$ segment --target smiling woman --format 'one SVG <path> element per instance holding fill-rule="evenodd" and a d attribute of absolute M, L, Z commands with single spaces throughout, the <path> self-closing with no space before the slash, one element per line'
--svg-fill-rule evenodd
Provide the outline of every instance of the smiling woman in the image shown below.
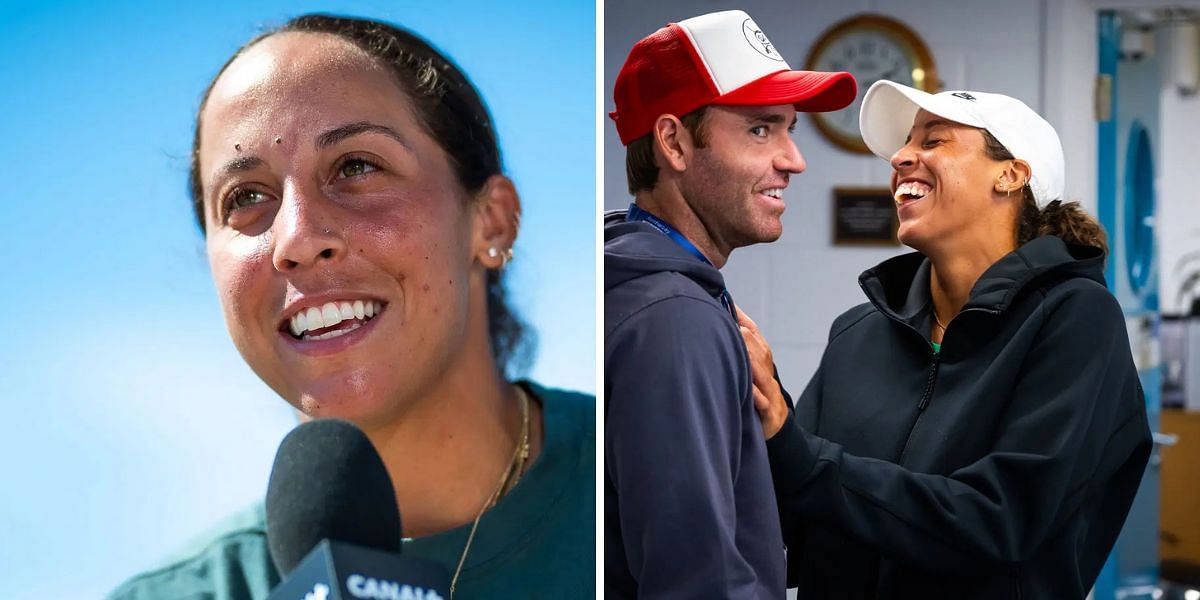
<path fill-rule="evenodd" d="M 1120 306 L 1104 284 L 1105 240 L 1099 225 L 1075 204 L 1062 204 L 1065 161 L 1058 135 L 1050 124 L 1021 101 L 1001 94 L 962 91 L 931 94 L 886 80 L 875 83 L 863 98 L 861 118 L 864 141 L 875 154 L 890 161 L 900 240 L 919 252 L 889 259 L 858 278 L 869 300 L 835 319 L 817 372 L 792 409 L 774 378 L 770 353 L 751 321 L 743 331 L 754 363 L 754 384 L 772 399 L 761 407 L 780 519 L 789 554 L 789 580 L 803 598 L 1082 598 L 1087 596 L 1120 532 L 1147 462 L 1151 445 L 1146 412 Z"/>
<path fill-rule="evenodd" d="M 520 200 L 512 182 L 504 176 L 491 120 L 475 89 L 455 65 L 414 34 L 380 22 L 308 14 L 248 43 L 231 58 L 209 87 L 198 113 L 190 180 L 194 206 L 230 335 L 253 372 L 308 419 L 338 417 L 358 424 L 378 450 L 392 480 L 404 524 L 405 554 L 437 560 L 453 575 L 456 598 L 491 597 L 504 588 L 532 596 L 579 597 L 594 593 L 594 523 L 594 399 L 503 377 L 509 362 L 520 359 L 526 344 L 521 323 L 506 306 L 502 279 L 520 224 Z M 120 598 L 214 595 L 224 598 L 261 597 L 280 580 L 267 554 L 261 509 L 235 529 L 219 532 L 191 557 L 130 581 L 113 595 Z"/>

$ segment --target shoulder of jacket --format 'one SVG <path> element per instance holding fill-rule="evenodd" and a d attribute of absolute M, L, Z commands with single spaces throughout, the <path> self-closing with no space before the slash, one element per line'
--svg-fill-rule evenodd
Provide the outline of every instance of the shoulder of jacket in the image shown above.
<path fill-rule="evenodd" d="M 1046 310 L 1050 312 L 1060 312 L 1059 309 L 1065 307 L 1074 315 L 1081 317 L 1089 315 L 1103 315 L 1107 317 L 1123 317 L 1123 312 L 1117 299 L 1106 286 L 1092 279 L 1077 277 L 1044 284 L 1041 288 L 1040 297 Z"/>
<path fill-rule="evenodd" d="M 168 560 L 161 566 L 136 575 L 117 588 L 108 596 L 108 600 L 138 600 L 156 598 L 174 598 L 209 597 L 219 591 L 216 586 L 226 579 L 222 574 L 235 571 L 247 578 L 259 573 L 262 582 L 246 582 L 250 588 L 258 587 L 269 588 L 273 568 L 267 546 L 265 526 L 251 518 L 247 523 L 245 513 L 262 509 L 259 505 L 225 521 L 226 528 L 219 527 Z M 219 597 L 239 597 L 225 595 Z"/>
<path fill-rule="evenodd" d="M 675 271 L 656 271 L 643 274 L 624 281 L 606 291 L 606 296 L 611 295 L 635 294 L 650 299 L 661 297 L 684 296 L 712 299 L 711 297 L 697 282 L 683 274 Z"/>
<path fill-rule="evenodd" d="M 546 406 L 542 410 L 552 410 L 559 413 L 576 428 L 579 435 L 595 437 L 595 413 L 596 401 L 594 395 L 577 391 L 547 387 L 532 381 L 527 381 L 534 392 L 541 397 Z"/>
<path fill-rule="evenodd" d="M 708 317 L 691 323 L 697 326 L 725 323 L 731 328 L 734 324 L 728 319 L 726 309 L 698 284 L 685 276 L 675 272 L 658 272 L 633 279 L 606 292 L 604 300 L 605 316 L 605 335 L 609 335 L 627 325 L 648 317 L 669 322 L 682 319 L 693 319 L 697 314 Z"/>
<path fill-rule="evenodd" d="M 831 342 L 840 335 L 849 329 L 860 323 L 870 316 L 879 312 L 873 304 L 867 302 L 855 306 L 838 316 L 834 321 L 831 327 L 828 341 Z"/>

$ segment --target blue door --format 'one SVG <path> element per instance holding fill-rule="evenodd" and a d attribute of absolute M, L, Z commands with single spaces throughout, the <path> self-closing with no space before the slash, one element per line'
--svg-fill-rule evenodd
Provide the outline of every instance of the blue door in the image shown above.
<path fill-rule="evenodd" d="M 1161 372 L 1158 349 L 1159 306 L 1158 279 L 1154 222 L 1155 215 L 1154 170 L 1159 122 L 1159 53 L 1148 53 L 1139 57 L 1121 54 L 1122 21 L 1118 14 L 1107 10 L 1099 14 L 1098 141 L 1098 214 L 1109 238 L 1110 253 L 1106 267 L 1106 282 L 1123 307 L 1133 355 L 1145 394 L 1146 406 L 1152 431 L 1158 431 L 1161 393 Z M 1154 599 L 1158 578 L 1159 496 L 1159 455 L 1156 447 L 1123 531 L 1094 588 L 1095 600 Z"/>

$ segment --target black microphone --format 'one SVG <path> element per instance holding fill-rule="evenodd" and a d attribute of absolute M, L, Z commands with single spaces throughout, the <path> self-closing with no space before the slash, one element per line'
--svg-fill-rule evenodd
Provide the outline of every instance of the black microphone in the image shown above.
<path fill-rule="evenodd" d="M 284 581 L 270 593 L 268 600 L 444 600 L 449 597 L 449 576 L 438 563 L 401 556 L 401 523 L 392 483 L 380 456 L 364 433 L 346 420 L 322 419 L 299 425 L 284 438 L 277 453 L 269 481 L 266 502 L 267 537 L 270 554 Z"/>

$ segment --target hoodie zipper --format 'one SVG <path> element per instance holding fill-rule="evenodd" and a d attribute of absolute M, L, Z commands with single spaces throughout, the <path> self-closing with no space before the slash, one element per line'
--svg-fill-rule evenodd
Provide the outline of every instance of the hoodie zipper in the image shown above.
<path fill-rule="evenodd" d="M 910 443 L 922 416 L 931 399 L 936 382 L 940 363 L 940 354 L 930 349 L 930 364 L 924 389 L 917 406 L 918 412 L 908 429 L 897 463 L 904 466 Z M 915 328 L 911 329 L 919 335 Z M 921 336 L 923 343 L 925 336 Z"/>
<path fill-rule="evenodd" d="M 915 429 L 917 422 L 931 400 L 937 377 L 940 364 L 940 353 L 934 351 L 930 347 L 931 362 L 923 394 L 918 403 L 918 415 L 909 431 L 909 438 Z M 866 290 L 866 286 L 860 282 L 860 286 L 871 303 L 881 314 L 913 331 L 927 347 L 930 342 L 923 334 L 914 327 L 900 319 L 890 311 L 880 304 L 873 295 Z M 980 312 L 994 315 L 999 314 L 1001 310 L 978 307 L 972 307 L 961 310 L 959 315 L 970 312 Z M 907 450 L 907 441 L 902 456 Z M 943 337 L 948 333 L 944 330 Z"/>
<path fill-rule="evenodd" d="M 918 410 L 923 412 L 930 402 L 937 378 L 940 362 L 940 353 L 931 350 L 931 360 L 926 383 L 922 396 L 918 404 Z M 916 424 L 914 422 L 914 429 Z"/>
<path fill-rule="evenodd" d="M 926 409 L 931 400 L 936 383 L 940 364 L 940 353 L 931 350 L 931 362 L 926 384 L 921 398 L 918 403 L 918 410 L 922 412 Z M 977 307 L 973 307 L 960 311 L 959 316 L 966 313 L 973 312 L 980 312 L 988 314 L 999 314 L 999 310 Z M 910 328 L 920 336 L 923 342 L 925 340 L 924 336 L 918 331 L 910 326 Z M 943 341 L 948 332 L 943 331 Z"/>
<path fill-rule="evenodd" d="M 925 386 L 917 406 L 918 412 L 908 430 L 897 464 L 904 465 L 909 445 L 923 415 L 931 400 L 937 381 L 941 362 L 940 353 L 934 351 L 930 347 L 930 363 Z M 894 317 L 890 313 L 881 311 L 897 322 L 906 326 L 920 338 L 922 343 L 929 344 L 928 340 L 914 327 Z M 976 307 L 963 310 L 960 314 L 968 312 L 982 312 L 990 314 L 999 314 L 999 310 Z M 946 333 L 944 330 L 943 335 L 945 340 Z"/>

